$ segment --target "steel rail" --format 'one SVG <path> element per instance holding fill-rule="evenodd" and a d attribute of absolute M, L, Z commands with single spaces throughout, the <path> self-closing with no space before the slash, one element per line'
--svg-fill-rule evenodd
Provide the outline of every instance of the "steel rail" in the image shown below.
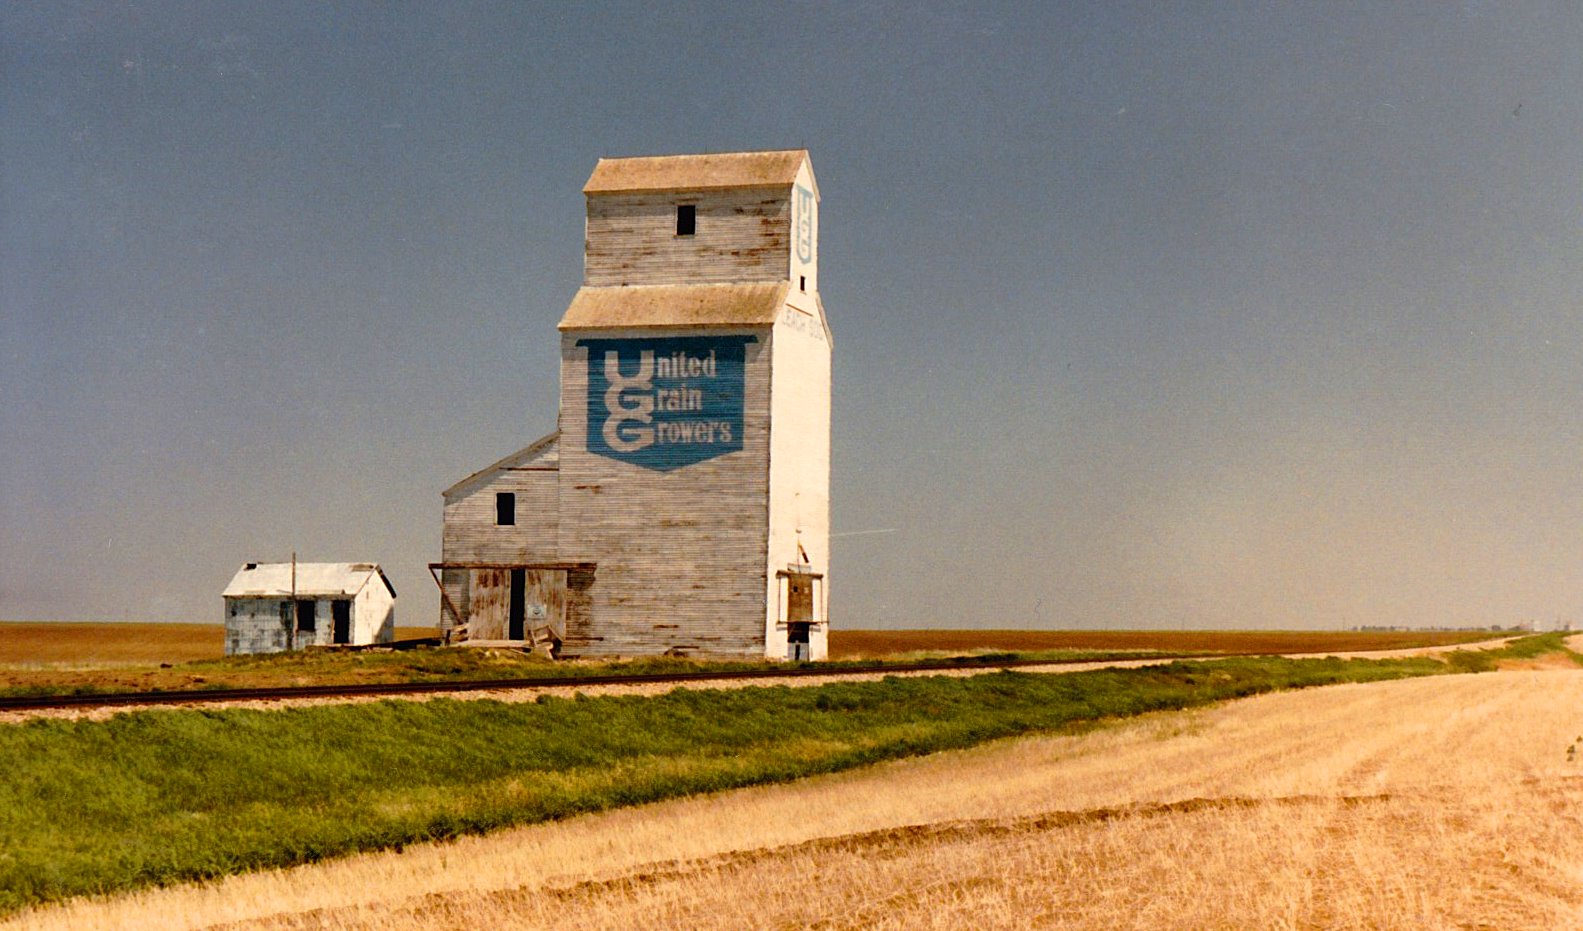
<path fill-rule="evenodd" d="M 908 672 L 990 671 L 1033 666 L 1071 665 L 1098 662 L 1124 662 L 1130 659 L 1165 662 L 1186 659 L 1213 659 L 1273 653 L 1219 653 L 1215 654 L 1156 654 L 1134 657 L 1118 655 L 1097 659 L 1024 659 L 984 660 L 970 659 L 927 662 L 830 666 L 801 666 L 793 668 L 647 674 L 621 674 L 395 683 L 360 683 L 305 686 L 163 690 L 54 695 L 0 697 L 0 711 L 77 709 L 121 706 L 235 702 L 239 701 L 410 695 L 471 691 L 585 687 L 592 686 L 825 677 Z"/>

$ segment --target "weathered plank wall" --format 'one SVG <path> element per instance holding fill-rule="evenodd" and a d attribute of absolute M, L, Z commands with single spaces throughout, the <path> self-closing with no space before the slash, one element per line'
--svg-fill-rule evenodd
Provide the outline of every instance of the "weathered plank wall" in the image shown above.
<path fill-rule="evenodd" d="M 588 451 L 588 350 L 578 343 L 590 333 L 563 332 L 560 464 L 561 495 L 560 550 L 562 560 L 598 563 L 589 597 L 592 620 L 584 629 L 578 624 L 570 593 L 567 651 L 615 655 L 645 655 L 675 651 L 698 655 L 760 655 L 763 649 L 768 501 L 769 330 L 761 328 L 745 348 L 742 388 L 743 412 L 741 450 L 669 471 L 654 470 Z M 601 339 L 653 337 L 653 331 L 597 331 Z"/>
<path fill-rule="evenodd" d="M 449 563 L 522 564 L 557 561 L 558 481 L 554 460 L 541 457 L 523 465 L 504 468 L 493 475 L 484 477 L 460 494 L 445 500 L 442 538 L 442 562 Z M 501 491 L 516 494 L 516 524 L 503 526 L 496 525 L 495 495 Z"/>
<path fill-rule="evenodd" d="M 791 230 L 788 191 L 782 189 L 734 189 L 721 191 L 673 192 L 589 196 L 585 248 L 585 284 L 593 286 L 691 284 L 698 283 L 785 280 L 788 273 L 788 252 Z M 676 205 L 696 204 L 697 226 L 694 236 L 676 235 Z"/>
<path fill-rule="evenodd" d="M 280 652 L 288 649 L 286 625 L 292 622 L 282 614 L 282 600 L 277 598 L 226 598 L 225 603 L 225 655 Z"/>

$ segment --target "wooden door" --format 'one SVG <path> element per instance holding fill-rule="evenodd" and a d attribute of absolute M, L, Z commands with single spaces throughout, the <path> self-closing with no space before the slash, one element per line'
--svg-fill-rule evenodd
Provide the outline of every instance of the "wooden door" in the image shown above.
<path fill-rule="evenodd" d="M 787 623 L 807 623 L 813 620 L 813 579 L 812 575 L 796 574 L 787 575 L 788 583 Z"/>
<path fill-rule="evenodd" d="M 524 615 L 526 625 L 534 631 L 536 639 L 541 638 L 546 634 L 556 640 L 565 640 L 565 598 L 567 571 L 563 570 L 537 569 L 524 570 Z"/>
<path fill-rule="evenodd" d="M 509 606 L 511 569 L 473 569 L 470 574 L 468 640 L 506 640 Z"/>

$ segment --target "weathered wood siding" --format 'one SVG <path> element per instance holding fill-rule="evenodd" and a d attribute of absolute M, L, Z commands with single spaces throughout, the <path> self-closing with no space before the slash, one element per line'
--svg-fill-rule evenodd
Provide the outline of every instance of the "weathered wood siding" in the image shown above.
<path fill-rule="evenodd" d="M 585 254 L 585 284 L 592 286 L 692 284 L 719 282 L 785 280 L 789 272 L 788 255 L 791 232 L 791 204 L 787 188 L 775 188 L 589 196 L 587 206 Z M 676 209 L 678 204 L 696 205 L 696 234 L 689 236 L 676 235 Z"/>
<path fill-rule="evenodd" d="M 743 356 L 741 450 L 672 469 L 648 468 L 588 451 L 589 350 L 578 342 L 590 336 L 607 339 L 654 337 L 651 330 L 563 332 L 560 463 L 560 552 L 562 560 L 598 563 L 587 594 L 590 616 L 583 625 L 576 616 L 576 579 L 569 580 L 567 653 L 629 656 L 673 652 L 695 655 L 761 655 L 763 651 L 768 503 L 769 330 L 751 331 L 689 331 L 688 335 L 751 335 Z"/>
<path fill-rule="evenodd" d="M 503 469 L 479 483 L 467 493 L 445 500 L 442 538 L 442 561 L 448 563 L 524 564 L 557 561 L 558 481 L 554 467 L 530 466 Z M 501 491 L 516 495 L 516 524 L 496 525 L 496 495 Z"/>
<path fill-rule="evenodd" d="M 442 591 L 440 629 L 442 635 L 465 622 L 469 607 L 469 596 L 468 573 L 467 569 L 445 568 L 440 571 L 439 576 Z"/>
<path fill-rule="evenodd" d="M 263 598 L 225 598 L 225 655 L 280 652 L 288 649 L 287 628 L 289 621 L 283 614 L 283 599 Z"/>
<path fill-rule="evenodd" d="M 827 652 L 826 613 L 829 581 L 829 505 L 831 382 L 831 348 L 818 297 L 793 291 L 774 329 L 770 424 L 768 564 L 765 655 L 779 659 L 787 656 L 786 587 L 774 573 L 798 564 L 805 553 L 809 569 L 826 577 L 815 586 L 814 624 L 809 633 L 809 659 L 825 659 Z"/>

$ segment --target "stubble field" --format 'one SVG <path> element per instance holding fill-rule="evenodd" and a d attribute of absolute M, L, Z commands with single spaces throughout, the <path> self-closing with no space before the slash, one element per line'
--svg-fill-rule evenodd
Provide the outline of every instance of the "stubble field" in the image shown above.
<path fill-rule="evenodd" d="M 509 927 L 582 928 L 1463 928 L 1546 929 L 1583 926 L 1583 761 L 1583 672 L 1558 659 L 1496 674 L 1433 677 L 1277 693 L 1194 711 L 1153 714 L 1080 735 L 1024 738 L 791 783 L 679 800 L 325 864 L 142 893 L 108 903 L 80 902 L 15 918 L 21 927 L 448 928 Z"/>
<path fill-rule="evenodd" d="M 1266 653 L 1277 654 L 1376 651 L 1465 644 L 1501 636 L 1483 631 L 1230 631 L 1096 630 L 1047 631 L 1028 630 L 833 630 L 830 634 L 830 659 L 856 659 L 915 653 L 961 653 L 995 651 L 1026 652 L 1057 650 L 1130 650 L 1178 653 Z"/>

